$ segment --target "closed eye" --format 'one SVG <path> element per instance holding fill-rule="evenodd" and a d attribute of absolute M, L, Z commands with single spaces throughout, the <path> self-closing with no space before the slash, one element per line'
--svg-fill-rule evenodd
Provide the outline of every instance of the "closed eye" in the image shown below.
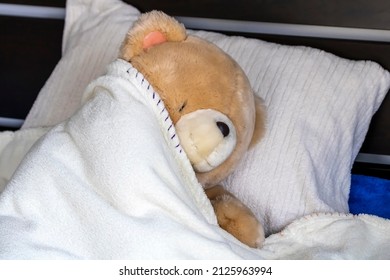
<path fill-rule="evenodd" d="M 178 111 L 181 112 L 182 112 L 185 107 L 186 107 L 187 103 L 187 101 L 185 101 L 181 106 Z"/>

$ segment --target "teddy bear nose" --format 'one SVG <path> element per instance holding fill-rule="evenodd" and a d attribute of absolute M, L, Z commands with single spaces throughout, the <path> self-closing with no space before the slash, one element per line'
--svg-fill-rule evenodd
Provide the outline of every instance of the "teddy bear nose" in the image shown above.
<path fill-rule="evenodd" d="M 230 130 L 227 124 L 223 122 L 218 121 L 217 123 L 216 121 L 217 126 L 221 132 L 224 137 L 227 137 L 229 135 L 230 131 Z"/>

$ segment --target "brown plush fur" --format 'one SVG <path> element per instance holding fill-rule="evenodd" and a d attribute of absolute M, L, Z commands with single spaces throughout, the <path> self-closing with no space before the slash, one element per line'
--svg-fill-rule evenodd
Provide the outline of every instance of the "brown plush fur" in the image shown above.
<path fill-rule="evenodd" d="M 160 12 L 155 11 L 143 15 L 130 30 L 122 46 L 120 57 L 132 63 L 146 78 L 159 93 L 163 100 L 172 120 L 176 124 L 182 116 L 200 109 L 213 109 L 224 114 L 233 122 L 237 136 L 237 141 L 234 151 L 221 165 L 208 172 L 197 173 L 197 178 L 206 189 L 213 187 L 219 183 L 233 171 L 248 148 L 259 140 L 264 133 L 265 112 L 261 101 L 255 99 L 248 80 L 243 71 L 233 59 L 216 46 L 202 39 L 192 36 L 187 36 L 184 27 L 172 18 Z M 249 246 L 258 246 L 264 236 L 260 225 L 249 210 L 231 194 L 218 187 L 218 195 L 210 197 L 217 215 L 217 219 L 222 227 Z M 146 48 L 142 42 L 149 33 L 159 31 L 167 41 Z"/>
<path fill-rule="evenodd" d="M 206 194 L 211 201 L 220 227 L 222 228 L 237 238 L 237 239 L 251 247 L 260 247 L 264 240 L 264 234 L 262 228 L 251 211 L 232 194 L 226 191 L 222 186 L 218 185 L 206 190 Z"/>

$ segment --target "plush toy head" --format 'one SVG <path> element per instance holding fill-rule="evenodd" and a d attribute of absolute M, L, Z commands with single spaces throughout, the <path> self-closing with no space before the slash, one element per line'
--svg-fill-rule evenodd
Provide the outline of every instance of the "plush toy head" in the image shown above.
<path fill-rule="evenodd" d="M 217 184 L 233 171 L 239 161 L 252 143 L 259 139 L 263 133 L 264 127 L 264 112 L 261 102 L 256 101 L 247 78 L 242 70 L 234 60 L 215 45 L 194 36 L 187 36 L 185 28 L 174 19 L 161 12 L 154 11 L 142 15 L 130 30 L 122 46 L 120 57 L 129 62 L 142 73 L 160 95 L 163 100 L 173 122 L 182 145 L 194 169 L 201 184 L 206 188 Z"/>

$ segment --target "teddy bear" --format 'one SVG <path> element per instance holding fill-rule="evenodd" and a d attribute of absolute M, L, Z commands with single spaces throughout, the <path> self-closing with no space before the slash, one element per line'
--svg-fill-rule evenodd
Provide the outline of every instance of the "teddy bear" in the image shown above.
<path fill-rule="evenodd" d="M 219 226 L 250 247 L 261 247 L 264 240 L 264 231 L 262 226 L 248 207 L 232 194 L 223 188 L 221 183 L 235 168 L 249 148 L 254 145 L 262 138 L 265 128 L 265 109 L 262 101 L 254 95 L 247 77 L 242 69 L 230 56 L 215 45 L 203 39 L 188 34 L 184 26 L 175 19 L 159 11 L 152 11 L 141 15 L 129 30 L 121 46 L 119 57 L 133 65 L 147 79 L 163 100 L 174 125 L 181 144 L 196 174 L 198 180 L 210 200 L 216 215 Z"/>

